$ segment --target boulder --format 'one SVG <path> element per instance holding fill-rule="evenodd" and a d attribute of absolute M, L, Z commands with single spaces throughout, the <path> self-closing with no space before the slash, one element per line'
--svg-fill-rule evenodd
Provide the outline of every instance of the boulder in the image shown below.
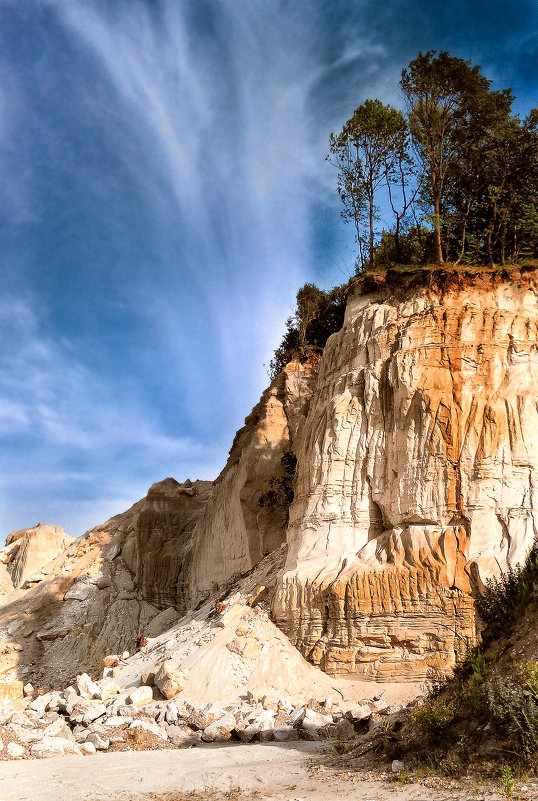
<path fill-rule="evenodd" d="M 152 687 L 155 685 L 155 680 L 156 670 L 153 668 L 144 672 L 141 676 L 141 684 L 146 685 Z"/>
<path fill-rule="evenodd" d="M 92 704 L 89 708 L 84 714 L 82 718 L 82 724 L 88 725 L 99 718 L 106 714 L 107 710 L 103 704 Z"/>
<path fill-rule="evenodd" d="M 295 741 L 299 740 L 299 732 L 291 725 L 279 725 L 278 728 L 275 728 L 273 735 L 274 740 L 281 742 L 291 741 Z"/>
<path fill-rule="evenodd" d="M 58 717 L 57 720 L 49 724 L 43 731 L 43 737 L 49 737 L 47 738 L 58 737 L 68 739 L 72 738 L 71 730 L 62 717 Z"/>
<path fill-rule="evenodd" d="M 13 742 L 9 742 L 6 748 L 7 753 L 11 758 L 16 759 L 23 757 L 25 754 L 25 749 L 20 745 Z"/>
<path fill-rule="evenodd" d="M 215 720 L 223 716 L 224 710 L 220 707 L 214 704 L 209 704 L 201 710 L 194 712 L 189 718 L 189 722 L 197 729 L 204 730 Z"/>
<path fill-rule="evenodd" d="M 167 723 L 172 724 L 177 722 L 179 718 L 179 714 L 177 706 L 174 702 L 170 702 L 166 707 L 165 714 L 165 719 Z"/>
<path fill-rule="evenodd" d="M 32 727 L 32 723 L 24 712 L 20 711 L 16 711 L 10 715 L 8 719 L 10 723 L 19 726 L 28 727 L 28 728 Z"/>
<path fill-rule="evenodd" d="M 139 729 L 153 734 L 163 739 L 167 739 L 167 735 L 160 728 L 156 723 L 152 723 L 148 721 L 140 720 L 136 720 L 129 725 L 129 730 L 134 730 Z"/>
<path fill-rule="evenodd" d="M 86 672 L 77 677 L 76 682 L 77 688 L 80 696 L 88 700 L 101 697 L 101 689 L 91 678 Z"/>
<path fill-rule="evenodd" d="M 268 710 L 264 710 L 257 715 L 246 725 L 242 724 L 236 727 L 236 731 L 242 742 L 250 742 L 256 735 L 259 739 L 266 740 L 272 739 L 275 723 L 274 724 L 275 712 Z"/>
<path fill-rule="evenodd" d="M 231 641 L 227 645 L 228 650 L 239 655 L 245 659 L 250 659 L 259 655 L 261 651 L 261 645 L 258 641 L 250 637 L 242 636 L 240 637 L 236 637 Z"/>
<path fill-rule="evenodd" d="M 131 692 L 127 699 L 128 703 L 137 707 L 141 707 L 153 701 L 153 693 L 151 688 L 146 686 L 140 686 Z"/>
<path fill-rule="evenodd" d="M 39 696 L 28 705 L 27 709 L 37 713 L 40 716 L 44 714 L 46 709 L 47 701 L 44 696 Z"/>
<path fill-rule="evenodd" d="M 108 655 L 103 658 L 102 663 L 105 668 L 113 668 L 118 666 L 120 662 L 120 657 L 115 654 L 111 654 L 113 655 Z"/>
<path fill-rule="evenodd" d="M 66 738 L 54 737 L 44 737 L 41 741 L 34 743 L 30 748 L 30 752 L 33 757 L 46 758 L 68 754 L 73 754 L 77 755 L 81 753 L 80 747 L 74 742 Z"/>
<path fill-rule="evenodd" d="M 354 727 L 350 720 L 343 718 L 331 727 L 331 735 L 336 739 L 344 741 L 354 739 L 356 735 Z"/>
<path fill-rule="evenodd" d="M 182 748 L 191 747 L 202 741 L 202 732 L 198 731 L 194 731 L 187 726 L 183 725 L 173 724 L 167 726 L 166 730 L 169 742 L 176 748 Z"/>
<path fill-rule="evenodd" d="M 101 685 L 101 700 L 106 701 L 114 697 L 120 693 L 121 689 L 118 684 L 114 682 L 106 680 Z"/>
<path fill-rule="evenodd" d="M 10 723 L 6 726 L 6 730 L 10 731 L 18 740 L 27 744 L 41 739 L 42 735 L 42 730 L 33 727 L 31 728 L 25 728 L 12 723 Z"/>
<path fill-rule="evenodd" d="M 111 716 L 103 721 L 103 725 L 110 728 L 117 728 L 124 725 L 130 724 L 133 720 L 133 718 L 128 716 Z"/>
<path fill-rule="evenodd" d="M 204 729 L 202 739 L 206 742 L 223 742 L 231 738 L 231 732 L 236 728 L 236 722 L 235 715 L 229 712 L 211 723 Z"/>
<path fill-rule="evenodd" d="M 246 607 L 242 605 L 237 605 L 229 607 L 224 611 L 223 611 L 217 623 L 217 627 L 223 628 L 235 619 L 244 612 Z"/>
<path fill-rule="evenodd" d="M 165 698 L 169 699 L 173 697 L 183 690 L 186 684 L 185 676 L 179 671 L 171 661 L 166 661 L 161 666 L 155 676 L 155 684 Z"/>
<path fill-rule="evenodd" d="M 86 735 L 85 742 L 89 742 L 94 746 L 96 750 L 106 751 L 108 748 L 111 740 L 102 738 L 97 732 L 93 731 Z"/>
<path fill-rule="evenodd" d="M 346 714 L 346 717 L 350 720 L 359 722 L 365 720 L 369 719 L 372 713 L 371 707 L 367 704 L 363 704 L 354 706 L 349 709 Z"/>
<path fill-rule="evenodd" d="M 332 724 L 333 722 L 332 716 L 323 714 L 306 707 L 304 715 L 300 721 L 301 728 L 318 730 Z"/>

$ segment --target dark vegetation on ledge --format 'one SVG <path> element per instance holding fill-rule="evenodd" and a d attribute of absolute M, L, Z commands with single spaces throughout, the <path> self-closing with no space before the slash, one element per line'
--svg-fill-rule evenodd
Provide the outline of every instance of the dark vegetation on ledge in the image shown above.
<path fill-rule="evenodd" d="M 286 320 L 286 332 L 270 363 L 269 374 L 272 379 L 284 368 L 287 363 L 295 359 L 305 360 L 315 354 L 321 353 L 330 335 L 340 330 L 343 325 L 348 287 L 344 285 L 338 286 L 328 291 L 321 290 L 312 284 L 305 284 L 297 293 L 295 313 Z"/>
<path fill-rule="evenodd" d="M 270 478 L 267 482 L 268 489 L 259 496 L 258 503 L 261 508 L 265 508 L 285 514 L 287 519 L 289 515 L 289 509 L 294 498 L 294 494 L 293 483 L 295 476 L 297 464 L 297 458 L 292 451 L 286 451 L 281 458 L 280 465 L 282 470 L 281 474 Z"/>

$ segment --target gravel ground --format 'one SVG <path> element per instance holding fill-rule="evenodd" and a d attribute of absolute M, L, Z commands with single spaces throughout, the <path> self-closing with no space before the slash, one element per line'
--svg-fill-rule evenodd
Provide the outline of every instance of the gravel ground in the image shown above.
<path fill-rule="evenodd" d="M 0 801 L 131 801 L 263 801 L 330 801 L 344 797 L 349 801 L 476 801 L 501 801 L 504 797 L 499 787 L 482 785 L 469 779 L 457 782 L 431 778 L 411 783 L 392 782 L 386 774 L 352 772 L 326 765 L 325 746 L 315 743 L 270 744 L 210 746 L 181 750 L 104 753 L 89 758 L 78 756 L 3 763 L 0 775 Z M 530 782 L 522 786 L 517 784 L 514 797 L 532 801 L 538 797 L 538 784 Z"/>

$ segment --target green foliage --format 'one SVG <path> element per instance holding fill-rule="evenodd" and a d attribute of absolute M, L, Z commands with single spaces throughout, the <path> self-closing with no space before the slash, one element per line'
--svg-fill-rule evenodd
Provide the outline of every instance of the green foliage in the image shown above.
<path fill-rule="evenodd" d="M 538 109 L 533 109 L 524 120 L 512 113 L 513 96 L 510 89 L 491 90 L 491 81 L 482 74 L 480 67 L 442 51 L 421 53 L 403 70 L 400 84 L 407 108 L 407 115 L 371 98 L 357 108 L 338 135 L 331 134 L 329 159 L 338 169 L 338 191 L 343 204 L 342 217 L 355 223 L 359 267 L 383 268 L 397 264 L 451 263 L 504 264 L 538 256 Z M 373 226 L 378 218 L 379 198 L 384 195 L 395 216 L 395 227 L 378 235 Z"/>
<path fill-rule="evenodd" d="M 313 354 L 321 352 L 329 336 L 340 329 L 344 320 L 346 296 L 346 286 L 338 286 L 327 292 L 319 289 L 314 284 L 306 284 L 297 292 L 297 304 L 295 313 L 286 321 L 286 333 L 270 364 L 269 374 L 273 379 L 283 369 L 288 362 L 296 358 L 304 359 Z"/>
<path fill-rule="evenodd" d="M 488 711 L 500 730 L 521 748 L 526 758 L 532 756 L 538 747 L 538 698 L 536 680 L 538 673 L 538 665 L 530 662 L 525 665 L 517 665 L 514 671 L 508 676 L 493 679 L 486 685 L 485 695 Z M 527 681 L 527 674 L 532 678 Z"/>
<path fill-rule="evenodd" d="M 514 779 L 512 769 L 509 765 L 504 765 L 501 771 L 501 781 L 504 791 L 508 798 L 512 798 L 514 789 Z"/>
<path fill-rule="evenodd" d="M 488 641 L 513 618 L 514 611 L 520 606 L 528 601 L 533 591 L 538 590 L 538 543 L 535 544 L 528 555 L 524 565 L 515 568 L 510 567 L 498 577 L 494 577 L 488 581 L 482 594 L 477 598 L 476 607 L 479 615 L 487 626 L 482 638 Z"/>
<path fill-rule="evenodd" d="M 374 222 L 378 216 L 375 202 L 376 192 L 381 185 L 392 184 L 410 161 L 408 153 L 408 126 L 402 113 L 378 100 L 368 99 L 357 108 L 338 135 L 331 133 L 329 160 L 339 169 L 338 191 L 344 207 L 342 214 L 344 219 L 355 223 L 357 242 L 361 245 L 364 240 L 363 225 L 367 226 L 367 261 L 373 267 L 374 245 Z"/>
<path fill-rule="evenodd" d="M 424 225 L 411 226 L 406 233 L 400 235 L 397 241 L 395 231 L 382 231 L 380 241 L 374 252 L 374 268 L 379 269 L 387 269 L 396 264 L 415 265 L 424 265 L 434 263 L 436 258 L 434 232 Z"/>
<path fill-rule="evenodd" d="M 297 462 L 297 458 L 291 451 L 287 451 L 282 457 L 280 463 L 283 473 L 279 476 L 274 476 L 268 480 L 269 489 L 260 495 L 258 502 L 260 508 L 267 508 L 273 511 L 279 511 L 287 514 L 294 497 L 293 482 L 295 475 Z"/>
<path fill-rule="evenodd" d="M 433 745 L 438 745 L 442 743 L 447 729 L 454 720 L 456 715 L 456 706 L 454 700 L 430 696 L 421 704 L 414 709 L 412 716 L 414 723 L 423 731 L 429 742 Z"/>

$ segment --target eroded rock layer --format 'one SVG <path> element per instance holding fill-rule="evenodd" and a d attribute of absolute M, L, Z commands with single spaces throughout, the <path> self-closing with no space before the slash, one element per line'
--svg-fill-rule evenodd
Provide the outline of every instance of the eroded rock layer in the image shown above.
<path fill-rule="evenodd" d="M 538 295 L 535 271 L 499 276 L 437 278 L 435 286 L 373 283 L 367 292 L 362 281 L 351 288 L 343 329 L 329 339 L 322 358 L 318 383 L 298 444 L 297 486 L 288 535 L 289 554 L 274 602 L 274 617 L 305 655 L 329 672 L 378 678 L 422 678 L 433 668 L 448 669 L 476 635 L 471 590 L 492 575 L 524 560 L 536 534 L 536 465 L 538 457 Z"/>

